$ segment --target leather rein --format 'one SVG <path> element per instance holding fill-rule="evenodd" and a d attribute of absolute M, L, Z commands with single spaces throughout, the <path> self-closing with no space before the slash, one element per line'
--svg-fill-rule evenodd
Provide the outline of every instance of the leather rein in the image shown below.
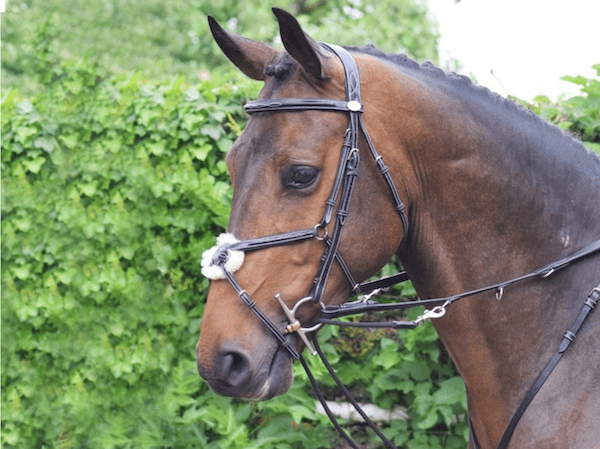
<path fill-rule="evenodd" d="M 405 272 L 364 283 L 357 283 L 338 249 L 343 227 L 347 218 L 354 185 L 360 162 L 358 143 L 359 130 L 363 134 L 371 154 L 390 191 L 395 208 L 402 222 L 405 238 L 408 233 L 409 225 L 404 205 L 382 157 L 376 150 L 362 120 L 363 106 L 361 102 L 359 70 L 351 54 L 342 47 L 329 44 L 320 44 L 323 48 L 337 55 L 344 67 L 345 77 L 346 101 L 323 99 L 275 99 L 251 101 L 244 106 L 247 113 L 308 111 L 307 110 L 344 112 L 349 114 L 349 126 L 344 138 L 336 177 L 321 220 L 313 228 L 247 240 L 222 243 L 213 248 L 203 267 L 219 267 L 222 272 L 221 278 L 227 279 L 245 305 L 253 312 L 294 359 L 300 360 L 323 407 L 335 428 L 352 448 L 360 448 L 340 426 L 330 409 L 305 360 L 294 347 L 294 341 L 289 335 L 296 333 L 314 355 L 318 354 L 331 376 L 368 426 L 373 430 L 388 448 L 396 448 L 366 414 L 337 376 L 318 343 L 315 332 L 325 323 L 348 327 L 381 328 L 414 328 L 429 319 L 442 317 L 449 305 L 461 299 L 489 291 L 496 291 L 496 299 L 501 299 L 505 289 L 518 282 L 537 277 L 544 278 L 574 262 L 600 251 L 600 239 L 569 256 L 523 276 L 474 290 L 447 297 L 387 304 L 380 304 L 371 298 L 397 284 L 410 280 Z M 248 293 L 238 284 L 228 263 L 232 253 L 242 253 L 305 241 L 310 239 L 325 241 L 326 247 L 309 296 L 301 299 L 290 310 L 279 295 L 275 296 L 289 321 L 284 331 L 275 325 L 257 306 Z M 497 449 L 504 449 L 526 408 L 574 339 L 583 322 L 600 298 L 600 283 L 588 295 L 577 319 L 565 334 L 556 352 L 526 395 L 514 415 Z M 321 301 L 334 260 L 339 264 L 352 287 L 351 296 L 364 295 L 356 301 L 328 307 Z M 344 316 L 409 308 L 419 306 L 433 306 L 413 321 L 396 321 L 369 323 L 339 322 L 334 319 Z M 321 306 L 320 317 L 309 327 L 303 327 L 296 317 L 297 308 L 307 303 Z M 336 204 L 338 205 L 333 232 L 330 237 L 326 228 L 331 222 Z M 470 419 L 469 425 L 475 449 L 479 447 Z"/>

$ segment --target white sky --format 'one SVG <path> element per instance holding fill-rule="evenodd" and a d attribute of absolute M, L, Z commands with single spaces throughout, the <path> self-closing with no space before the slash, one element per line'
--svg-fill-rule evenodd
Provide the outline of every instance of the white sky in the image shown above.
<path fill-rule="evenodd" d="M 595 0 L 475 0 L 426 0 L 432 15 L 438 21 L 441 38 L 439 48 L 442 68 L 447 61 L 455 57 L 463 66 L 458 72 L 467 75 L 474 74 L 477 82 L 504 96 L 508 93 L 530 102 L 536 95 L 543 94 L 555 100 L 564 93 L 567 97 L 581 93 L 576 86 L 559 79 L 565 75 L 581 75 L 590 78 L 595 76 L 592 64 L 600 64 L 600 2 Z M 492 69 L 495 77 L 490 74 Z"/>

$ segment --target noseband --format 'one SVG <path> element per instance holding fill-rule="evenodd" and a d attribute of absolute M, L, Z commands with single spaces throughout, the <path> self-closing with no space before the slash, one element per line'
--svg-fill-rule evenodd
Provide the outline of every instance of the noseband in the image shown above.
<path fill-rule="evenodd" d="M 400 198 L 396 187 L 389 173 L 389 169 L 375 148 L 362 120 L 363 107 L 361 99 L 359 70 L 354 59 L 348 51 L 336 45 L 321 44 L 323 48 L 336 54 L 343 64 L 345 76 L 346 101 L 323 99 L 275 99 L 252 101 L 245 105 L 246 112 L 250 114 L 267 112 L 324 111 L 343 112 L 349 114 L 349 125 L 344 137 L 337 173 L 320 222 L 310 229 L 296 231 L 220 245 L 210 260 L 206 260 L 205 267 L 218 266 L 244 303 L 252 310 L 275 337 L 288 351 L 294 359 L 299 359 L 299 354 L 284 334 L 296 332 L 313 354 L 316 354 L 305 334 L 317 330 L 321 324 L 306 328 L 302 327 L 295 317 L 296 310 L 301 304 L 310 303 L 326 308 L 322 300 L 324 292 L 334 260 L 340 265 L 352 288 L 353 295 L 362 292 L 361 285 L 356 282 L 338 249 L 343 227 L 347 220 L 351 198 L 360 163 L 360 152 L 358 148 L 359 131 L 362 131 L 368 147 L 391 193 L 394 206 L 401 219 L 405 237 L 409 227 L 404 205 Z M 314 283 L 308 296 L 298 301 L 292 310 L 288 308 L 280 296 L 276 296 L 290 322 L 284 331 L 279 330 L 257 307 L 255 303 L 239 285 L 226 265 L 231 251 L 250 251 L 299 242 L 310 239 L 325 241 L 326 245 Z M 336 203 L 337 207 L 335 225 L 330 237 L 326 228 L 331 222 Z"/>
<path fill-rule="evenodd" d="M 574 262 L 600 251 L 600 239 L 569 256 L 551 263 L 528 274 L 507 281 L 448 297 L 381 305 L 370 298 L 390 286 L 409 280 L 405 272 L 361 284 L 356 282 L 338 249 L 344 224 L 347 218 L 355 180 L 358 174 L 360 159 L 358 145 L 359 129 L 362 133 L 368 147 L 390 191 L 395 209 L 401 218 L 405 239 L 409 229 L 405 209 L 386 165 L 376 150 L 362 120 L 363 106 L 361 102 L 359 70 L 351 54 L 341 47 L 322 43 L 323 48 L 336 54 L 344 66 L 346 101 L 322 99 L 273 99 L 248 102 L 244 107 L 248 114 L 267 112 L 322 111 L 344 112 L 349 114 L 349 126 L 345 135 L 334 185 L 326 202 L 323 217 L 313 228 L 241 241 L 226 233 L 220 237 L 216 246 L 203 254 L 203 274 L 210 279 L 227 279 L 241 299 L 269 330 L 294 359 L 300 359 L 318 398 L 338 432 L 354 449 L 359 447 L 343 430 L 331 412 L 306 362 L 295 348 L 288 334 L 296 333 L 313 354 L 319 354 L 331 376 L 368 425 L 390 449 L 395 447 L 364 412 L 333 370 L 321 349 L 314 333 L 324 324 L 344 326 L 376 328 L 413 328 L 429 319 L 443 316 L 448 306 L 458 300 L 489 291 L 496 291 L 496 299 L 501 300 L 505 289 L 516 283 L 535 278 L 546 278 Z M 243 253 L 304 241 L 311 239 L 325 241 L 326 247 L 309 296 L 301 299 L 290 310 L 278 293 L 275 296 L 290 323 L 281 331 L 257 306 L 246 291 L 237 283 L 233 275 L 243 262 Z M 502 449 L 506 447 L 522 415 L 575 337 L 586 318 L 600 300 L 600 284 L 589 293 L 577 318 L 564 335 L 556 352 L 525 396 L 510 422 L 498 446 Z M 336 306 L 327 306 L 321 301 L 334 259 L 338 263 L 352 287 L 351 295 L 365 294 L 360 300 Z M 413 321 L 395 321 L 379 323 L 359 323 L 334 321 L 336 317 L 430 305 L 435 306 Z M 320 316 L 311 327 L 303 327 L 296 317 L 297 308 L 307 303 L 321 306 Z M 338 205 L 333 233 L 330 237 L 326 228 L 331 222 L 335 205 Z M 479 446 L 469 418 L 469 426 L 475 449 Z M 314 348 L 306 337 L 310 333 Z"/>

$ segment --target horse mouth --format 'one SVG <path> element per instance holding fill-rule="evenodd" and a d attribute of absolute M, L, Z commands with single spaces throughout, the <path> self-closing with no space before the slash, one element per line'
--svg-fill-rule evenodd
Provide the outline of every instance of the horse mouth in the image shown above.
<path fill-rule="evenodd" d="M 293 361 L 286 350 L 282 346 L 278 346 L 273 356 L 264 382 L 255 397 L 248 398 L 253 400 L 262 401 L 267 400 L 279 395 L 283 394 L 288 391 L 293 381 L 293 371 L 292 367 Z"/>

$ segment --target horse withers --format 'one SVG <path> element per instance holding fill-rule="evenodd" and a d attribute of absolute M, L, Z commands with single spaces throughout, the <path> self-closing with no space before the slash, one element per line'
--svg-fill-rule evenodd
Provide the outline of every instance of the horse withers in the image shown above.
<path fill-rule="evenodd" d="M 447 296 L 520 276 L 588 245 L 600 238 L 600 160 L 576 140 L 519 107 L 460 76 L 445 73 L 428 63 L 420 65 L 404 57 L 384 54 L 372 47 L 348 48 L 359 70 L 360 104 L 344 104 L 353 77 L 332 47 L 315 44 L 290 14 L 275 8 L 285 52 L 226 32 L 213 19 L 209 19 L 214 38 L 229 59 L 249 77 L 265 82 L 244 132 L 226 157 L 235 193 L 228 233 L 209 257 L 217 270 L 210 288 L 197 347 L 199 372 L 217 394 L 264 400 L 287 391 L 292 381 L 292 363 L 307 343 L 299 329 L 309 329 L 323 307 L 344 303 L 355 286 L 378 271 L 396 253 L 422 299 Z M 555 351 L 563 334 L 577 316 L 586 297 L 600 280 L 600 258 L 596 253 L 542 280 L 524 280 L 498 295 L 484 293 L 453 305 L 434 325 L 465 382 L 473 431 L 481 448 L 495 448 L 522 399 Z M 575 343 L 529 405 L 507 446 L 517 448 L 593 448 L 600 439 L 597 412 L 600 407 L 600 314 L 590 314 Z M 362 114 L 356 144 L 347 139 L 354 112 Z M 321 104 L 330 100 L 332 106 L 308 108 L 307 103 Z M 366 157 L 372 147 L 382 155 Z M 285 312 L 294 309 L 295 323 Z M 392 190 L 383 173 L 391 177 Z"/>

